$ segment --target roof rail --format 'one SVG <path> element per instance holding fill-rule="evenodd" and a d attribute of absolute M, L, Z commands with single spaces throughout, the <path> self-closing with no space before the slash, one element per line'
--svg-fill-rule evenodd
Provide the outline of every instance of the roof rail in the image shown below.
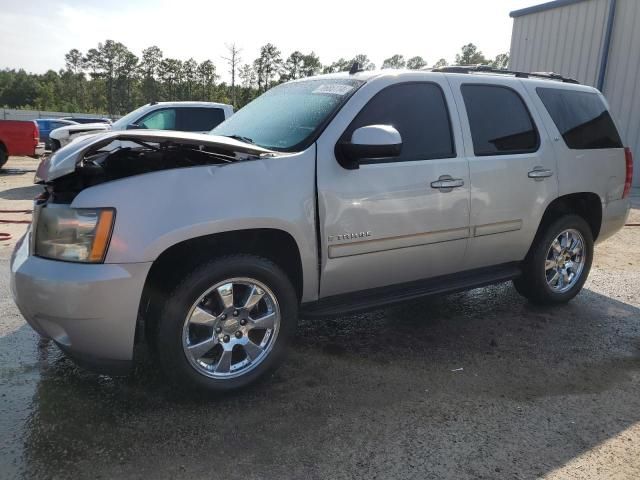
<path fill-rule="evenodd" d="M 451 73 L 460 73 L 464 74 L 477 73 L 486 73 L 512 75 L 518 78 L 539 78 L 560 81 L 565 83 L 580 84 L 577 80 L 570 78 L 551 72 L 528 72 L 514 71 L 506 69 L 495 68 L 488 65 L 453 65 L 430 69 L 434 72 Z"/>

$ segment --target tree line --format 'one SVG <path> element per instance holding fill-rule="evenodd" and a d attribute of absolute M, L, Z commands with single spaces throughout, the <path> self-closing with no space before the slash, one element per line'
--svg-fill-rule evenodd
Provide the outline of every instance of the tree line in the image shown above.
<path fill-rule="evenodd" d="M 222 58 L 230 76 L 230 82 L 221 82 L 217 67 L 211 59 L 199 63 L 192 58 L 181 60 L 164 56 L 162 50 L 156 46 L 145 48 L 138 57 L 121 43 L 110 39 L 83 53 L 77 49 L 70 50 L 65 56 L 65 68 L 58 71 L 50 70 L 43 74 L 35 74 L 13 69 L 0 70 L 0 103 L 3 107 L 73 112 L 101 113 L 111 115 L 122 115 L 145 103 L 156 101 L 170 101 L 193 100 L 229 103 L 239 108 L 273 86 L 286 81 L 315 75 L 348 70 L 357 61 L 365 71 L 377 68 L 365 53 L 350 58 L 341 58 L 329 64 L 323 64 L 315 53 L 295 51 L 285 58 L 275 45 L 268 43 L 260 48 L 259 56 L 252 61 L 243 62 L 242 50 L 234 44 L 226 45 L 228 54 Z M 463 46 L 455 58 L 455 65 L 486 64 L 504 69 L 508 64 L 508 53 L 500 54 L 494 59 L 488 59 L 473 43 Z M 384 60 L 381 68 L 397 68 L 420 69 L 430 66 L 422 56 L 406 57 L 398 53 Z M 431 66 L 438 67 L 449 65 L 442 57 Z"/>

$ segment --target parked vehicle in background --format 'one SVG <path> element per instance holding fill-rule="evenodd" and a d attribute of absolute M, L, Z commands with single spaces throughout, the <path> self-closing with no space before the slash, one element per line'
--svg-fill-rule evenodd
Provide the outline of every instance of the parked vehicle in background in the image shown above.
<path fill-rule="evenodd" d="M 62 117 L 63 120 L 67 120 L 82 124 L 97 123 L 102 123 L 111 124 L 112 120 L 108 118 L 104 117 L 90 117 L 72 116 L 67 117 Z"/>
<path fill-rule="evenodd" d="M 122 117 L 111 125 L 107 124 L 93 123 L 81 125 L 76 125 L 60 128 L 51 132 L 52 144 L 52 150 L 54 151 L 68 144 L 75 139 L 79 137 L 110 130 L 118 131 L 134 129 L 172 130 L 192 132 L 208 132 L 234 113 L 231 105 L 209 102 L 155 102 L 143 106 Z"/>
<path fill-rule="evenodd" d="M 177 383 L 220 392 L 244 386 L 276 367 L 295 332 L 298 315 L 320 317 L 373 308 L 405 300 L 513 280 L 517 291 L 534 303 L 552 306 L 567 302 L 581 291 L 593 261 L 594 243 L 608 238 L 626 224 L 632 173 L 631 152 L 624 147 L 601 92 L 552 75 L 497 72 L 448 67 L 439 71 L 389 71 L 334 74 L 293 81 L 274 87 L 206 135 L 164 131 L 110 132 L 79 140 L 42 162 L 36 177 L 45 189 L 34 207 L 33 227 L 17 246 L 11 262 L 12 290 L 17 306 L 34 329 L 53 340 L 79 362 L 102 370 L 121 371 L 132 365 L 134 341 L 146 338 L 155 348 L 158 365 Z M 165 125 L 173 116 L 155 112 L 154 125 Z"/>
<path fill-rule="evenodd" d="M 50 139 L 51 151 L 54 152 L 73 141 L 75 139 L 82 136 L 108 131 L 111 129 L 111 125 L 106 123 L 89 123 L 85 124 L 77 123 L 77 124 L 60 127 L 51 131 L 49 135 Z"/>
<path fill-rule="evenodd" d="M 48 119 L 37 119 L 35 120 L 38 126 L 40 137 L 40 141 L 44 143 L 45 150 L 51 150 L 51 143 L 49 135 L 52 130 L 62 127 L 71 125 L 75 125 L 78 123 L 74 121 L 56 118 L 52 118 Z"/>
<path fill-rule="evenodd" d="M 40 142 L 38 127 L 36 121 L 26 121 L 0 120 L 0 168 L 4 165 L 10 156 L 23 156 L 38 157 L 44 153 L 44 143 Z"/>

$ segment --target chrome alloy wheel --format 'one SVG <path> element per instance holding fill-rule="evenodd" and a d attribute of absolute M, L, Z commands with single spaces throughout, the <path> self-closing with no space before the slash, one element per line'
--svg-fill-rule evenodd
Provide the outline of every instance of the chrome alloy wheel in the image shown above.
<path fill-rule="evenodd" d="M 585 265 L 585 242 L 583 237 L 580 232 L 574 229 L 567 229 L 560 233 L 551 244 L 547 253 L 545 264 L 545 272 L 547 283 L 553 292 L 560 293 L 564 293 L 571 289 L 579 280 Z"/>
<path fill-rule="evenodd" d="M 279 331 L 281 314 L 276 298 L 272 291 L 259 281 L 249 278 L 232 278 L 220 282 L 204 292 L 191 308 L 184 322 L 182 337 L 183 350 L 190 364 L 201 374 L 216 379 L 225 379 L 237 377 L 247 373 L 259 365 L 270 353 L 275 343 Z"/>

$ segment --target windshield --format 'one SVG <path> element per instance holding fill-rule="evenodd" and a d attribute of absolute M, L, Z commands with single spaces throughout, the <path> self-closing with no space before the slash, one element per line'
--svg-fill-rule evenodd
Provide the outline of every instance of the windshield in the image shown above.
<path fill-rule="evenodd" d="M 120 130 L 125 130 L 128 125 L 134 123 L 135 120 L 139 118 L 139 117 L 148 107 L 148 105 L 143 105 L 137 109 L 127 114 L 112 124 L 112 129 L 117 131 Z"/>
<path fill-rule="evenodd" d="M 304 149 L 315 139 L 315 135 L 350 96 L 364 82 L 351 79 L 322 79 L 288 83 L 273 88 L 254 100 L 211 131 L 213 135 L 229 136 L 254 143 L 259 146 L 278 151 L 298 151 Z"/>

